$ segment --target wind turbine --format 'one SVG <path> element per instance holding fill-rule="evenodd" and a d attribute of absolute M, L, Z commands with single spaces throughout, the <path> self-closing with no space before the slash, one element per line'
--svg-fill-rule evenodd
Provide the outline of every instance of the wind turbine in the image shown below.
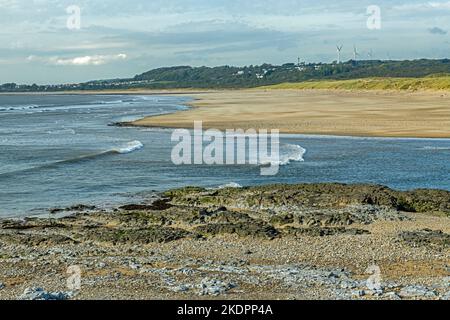
<path fill-rule="evenodd" d="M 360 55 L 357 50 L 357 47 L 354 45 L 353 55 L 354 61 L 357 61 L 357 57 Z"/>
<path fill-rule="evenodd" d="M 337 48 L 337 52 L 338 58 L 337 63 L 340 64 L 341 62 L 341 53 L 343 46 L 344 45 L 337 45 L 336 48 Z"/>
<path fill-rule="evenodd" d="M 371 48 L 369 52 L 368 51 L 368 56 L 371 61 L 373 57 L 373 51 Z"/>

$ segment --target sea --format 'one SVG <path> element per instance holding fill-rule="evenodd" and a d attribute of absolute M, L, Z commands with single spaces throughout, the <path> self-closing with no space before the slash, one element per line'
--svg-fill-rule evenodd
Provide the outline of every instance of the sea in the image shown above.
<path fill-rule="evenodd" d="M 171 113 L 188 109 L 187 105 L 192 99 L 188 96 L 116 95 L 15 95 L 0 95 L 0 217 L 20 217 L 47 214 L 52 208 L 64 208 L 79 204 L 94 205 L 100 208 L 112 208 L 123 204 L 145 202 L 156 192 L 186 186 L 200 186 L 210 188 L 250 186 L 264 184 L 336 182 L 343 183 L 365 183 L 385 185 L 400 190 L 427 188 L 450 190 L 450 139 L 404 139 L 324 136 L 306 135 L 282 135 L 280 142 L 282 165 L 277 176 L 262 176 L 260 165 L 174 165 L 171 159 L 172 150 L 176 143 L 171 140 L 173 129 L 157 128 L 119 127 L 111 124 L 135 120 L 147 116 Z"/>

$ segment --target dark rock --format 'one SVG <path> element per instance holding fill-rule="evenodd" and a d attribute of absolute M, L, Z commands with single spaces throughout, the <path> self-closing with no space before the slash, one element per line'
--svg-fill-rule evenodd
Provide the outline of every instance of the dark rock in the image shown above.
<path fill-rule="evenodd" d="M 88 205 L 79 204 L 70 207 L 65 210 L 68 211 L 92 211 L 97 209 L 97 207 L 96 206 L 92 206 Z"/>
<path fill-rule="evenodd" d="M 294 216 L 291 214 L 287 214 L 289 215 L 275 216 L 270 219 L 270 223 L 276 225 L 283 226 L 285 225 L 294 223 Z"/>
<path fill-rule="evenodd" d="M 446 248 L 450 247 L 450 235 L 445 233 L 441 231 L 435 231 L 426 229 L 419 231 L 408 231 L 402 232 L 399 236 L 401 240 L 414 247 L 423 246 L 432 246 L 440 248 Z"/>
<path fill-rule="evenodd" d="M 237 212 L 221 211 L 217 211 L 205 217 L 205 221 L 209 223 L 253 223 L 257 221 L 249 216 L 248 214 Z"/>
<path fill-rule="evenodd" d="M 83 212 L 96 210 L 98 208 L 95 206 L 93 206 L 81 204 L 78 204 L 73 206 L 65 208 L 53 208 L 49 210 L 50 214 L 57 214 L 63 212 Z"/>
<path fill-rule="evenodd" d="M 164 243 L 178 240 L 183 238 L 195 236 L 192 233 L 182 229 L 165 227 L 157 226 L 141 229 L 119 230 L 104 228 L 98 229 L 94 232 L 88 234 L 87 236 L 90 240 L 102 242 L 108 242 L 116 244 L 118 243 L 137 244 L 160 243 Z"/>
<path fill-rule="evenodd" d="M 401 211 L 414 212 L 431 212 L 438 211 L 450 214 L 450 192 L 437 190 L 417 190 L 409 192 L 396 191 L 383 186 L 371 185 L 321 184 L 303 184 L 301 185 L 272 185 L 237 189 L 229 188 L 216 190 L 212 192 L 202 188 L 185 188 L 165 192 L 166 196 L 171 197 L 173 203 L 200 207 L 209 206 L 224 206 L 228 208 L 237 208 L 253 210 L 273 210 L 280 212 L 288 208 L 294 209 L 309 208 L 343 208 L 354 205 L 379 206 Z"/>
<path fill-rule="evenodd" d="M 150 205 L 142 205 L 136 204 L 126 205 L 119 208 L 120 209 L 126 211 L 163 211 L 171 208 L 174 206 L 169 203 L 171 201 L 168 199 L 159 199 L 155 201 Z"/>
<path fill-rule="evenodd" d="M 206 236 L 210 235 L 229 234 L 235 234 L 242 237 L 251 237 L 260 238 L 273 239 L 279 235 L 279 232 L 273 227 L 267 224 L 261 223 L 254 223 L 250 224 L 244 223 L 226 223 L 222 224 L 210 224 L 197 227 L 195 231 Z"/>
<path fill-rule="evenodd" d="M 329 227 L 322 227 L 300 228 L 289 227 L 282 229 L 282 232 L 287 235 L 298 236 L 309 236 L 318 237 L 331 236 L 340 234 L 347 235 L 361 235 L 370 234 L 370 232 L 366 230 L 352 228 L 336 227 L 335 228 Z"/>

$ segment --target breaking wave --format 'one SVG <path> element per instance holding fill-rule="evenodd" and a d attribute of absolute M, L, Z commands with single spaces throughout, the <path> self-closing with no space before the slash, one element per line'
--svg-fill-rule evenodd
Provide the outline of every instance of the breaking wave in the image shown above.
<path fill-rule="evenodd" d="M 21 105 L 19 106 L 4 106 L 0 107 L 0 112 L 3 111 L 11 111 L 26 110 L 30 110 L 35 109 L 43 107 L 39 105 Z"/>
<path fill-rule="evenodd" d="M 20 173 L 31 172 L 40 170 L 45 169 L 51 169 L 63 165 L 67 164 L 71 164 L 94 159 L 113 154 L 128 154 L 141 149 L 145 146 L 138 140 L 129 142 L 124 145 L 119 147 L 115 147 L 101 152 L 84 155 L 68 159 L 57 161 L 51 163 L 47 163 L 37 166 L 29 168 L 23 169 L 2 173 L 0 173 L 0 176 L 5 176 L 12 175 Z"/>
<path fill-rule="evenodd" d="M 304 155 L 306 154 L 307 150 L 299 145 L 289 144 L 281 144 L 279 150 L 279 158 L 280 159 L 276 160 L 270 157 L 266 159 L 260 159 L 260 165 L 274 165 L 279 164 L 277 165 L 284 166 L 289 164 L 292 162 L 304 162 Z"/>
<path fill-rule="evenodd" d="M 129 142 L 126 145 L 118 148 L 114 148 L 109 151 L 113 152 L 116 152 L 120 154 L 127 154 L 141 149 L 144 147 L 143 143 L 137 140 Z"/>
<path fill-rule="evenodd" d="M 217 189 L 219 189 L 234 188 L 239 189 L 237 188 L 242 188 L 242 186 L 240 184 L 233 182 L 230 183 L 221 185 L 216 188 Z"/>
<path fill-rule="evenodd" d="M 77 104 L 45 104 L 37 105 L 39 104 L 16 105 L 4 105 L 0 106 L 0 112 L 12 112 L 19 111 L 38 112 L 61 111 L 89 107 L 101 106 L 105 105 L 132 104 L 136 102 L 145 101 L 139 97 L 135 97 L 133 98 L 126 98 L 115 100 L 99 100 L 90 102 L 86 102 Z"/>

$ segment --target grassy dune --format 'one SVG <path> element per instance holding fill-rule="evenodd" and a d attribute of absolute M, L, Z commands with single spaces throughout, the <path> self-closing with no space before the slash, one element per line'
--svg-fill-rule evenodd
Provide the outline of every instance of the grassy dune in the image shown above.
<path fill-rule="evenodd" d="M 265 89 L 297 89 L 301 90 L 310 89 L 325 89 L 348 90 L 402 90 L 417 91 L 432 90 L 436 91 L 443 90 L 450 90 L 450 74 L 443 75 L 434 75 L 422 78 L 369 78 L 350 80 L 332 80 L 310 81 L 295 83 L 284 83 L 276 85 L 261 87 Z"/>

